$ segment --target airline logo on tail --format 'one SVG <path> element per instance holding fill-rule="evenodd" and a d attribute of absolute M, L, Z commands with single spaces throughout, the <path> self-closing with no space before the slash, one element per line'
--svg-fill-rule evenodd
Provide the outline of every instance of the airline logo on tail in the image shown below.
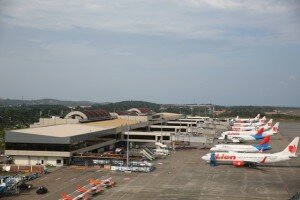
<path fill-rule="evenodd" d="M 270 129 L 272 127 L 273 119 L 271 119 L 267 122 L 268 123 L 264 125 L 265 130 L 266 129 Z"/>
<path fill-rule="evenodd" d="M 290 153 L 295 153 L 297 149 L 298 148 L 294 145 L 290 145 L 289 147 L 288 145 L 288 149 Z"/>
<path fill-rule="evenodd" d="M 270 132 L 274 133 L 278 133 L 279 123 L 278 121 L 273 127 L 272 127 Z"/>
<path fill-rule="evenodd" d="M 296 154 L 299 141 L 299 137 L 295 137 L 293 141 L 281 152 L 283 155 L 287 155 L 291 158 L 297 157 L 297 155 Z"/>

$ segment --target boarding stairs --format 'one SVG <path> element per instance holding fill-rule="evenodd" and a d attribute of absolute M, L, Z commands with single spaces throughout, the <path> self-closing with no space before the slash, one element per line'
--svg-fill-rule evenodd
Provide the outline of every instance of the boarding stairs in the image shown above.
<path fill-rule="evenodd" d="M 155 159 L 155 155 L 154 152 L 153 152 L 147 147 L 145 147 L 141 152 L 145 158 L 146 157 L 149 161 L 153 161 Z"/>

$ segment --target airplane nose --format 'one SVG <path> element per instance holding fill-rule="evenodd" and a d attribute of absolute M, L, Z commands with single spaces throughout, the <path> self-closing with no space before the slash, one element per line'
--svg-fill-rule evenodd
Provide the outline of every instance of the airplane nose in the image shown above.
<path fill-rule="evenodd" d="M 206 160 L 206 156 L 204 156 L 200 157 L 204 160 Z"/>
<path fill-rule="evenodd" d="M 213 147 L 209 150 L 214 151 L 217 149 L 214 147 Z"/>
<path fill-rule="evenodd" d="M 220 137 L 217 139 L 222 140 L 224 139 L 224 137 Z"/>

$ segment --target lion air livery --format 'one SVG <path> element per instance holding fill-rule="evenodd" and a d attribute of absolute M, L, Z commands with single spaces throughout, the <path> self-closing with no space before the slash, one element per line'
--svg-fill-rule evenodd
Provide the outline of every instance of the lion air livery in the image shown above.
<path fill-rule="evenodd" d="M 255 126 L 257 127 L 253 126 L 232 126 L 232 131 L 251 131 L 258 130 L 260 128 L 264 128 L 264 131 L 271 129 L 273 121 L 273 119 L 270 119 L 265 125 L 261 126 Z"/>
<path fill-rule="evenodd" d="M 214 151 L 222 152 L 227 151 L 242 152 L 258 152 L 267 150 L 271 149 L 271 146 L 268 144 L 270 140 L 270 136 L 266 136 L 258 145 L 236 145 L 218 144 L 216 145 L 209 150 Z"/>
<path fill-rule="evenodd" d="M 254 118 L 239 118 L 239 116 L 237 116 L 234 120 L 234 122 L 239 123 L 244 123 L 244 122 L 248 123 L 252 122 L 257 121 L 259 120 L 260 114 L 259 114 Z"/>
<path fill-rule="evenodd" d="M 266 117 L 264 116 L 263 118 L 258 121 L 260 122 L 256 122 L 242 123 L 235 123 L 237 122 L 233 123 L 233 126 L 237 127 L 238 126 L 243 126 L 241 127 L 250 126 L 256 127 L 254 126 L 259 126 L 263 125 L 266 121 Z"/>
<path fill-rule="evenodd" d="M 232 140 L 232 142 L 237 143 L 247 141 L 253 141 L 262 139 L 267 136 L 269 135 L 273 135 L 277 133 L 278 133 L 279 122 L 277 122 L 272 128 L 271 130 L 267 131 L 264 132 L 263 128 L 259 129 L 259 130 L 254 132 L 250 131 L 239 131 L 241 132 L 234 131 L 230 131 L 224 132 L 220 135 L 222 136 L 217 139 L 222 140 Z"/>
<path fill-rule="evenodd" d="M 254 135 L 258 133 L 263 133 L 261 134 L 266 133 L 264 134 L 269 133 L 274 133 L 272 134 L 278 133 L 279 123 L 278 121 L 270 130 L 266 131 L 265 128 L 266 127 L 261 127 L 257 130 L 247 131 L 226 131 L 221 134 L 221 136 L 230 135 L 236 136 L 239 135 Z"/>
<path fill-rule="evenodd" d="M 232 163 L 233 165 L 238 167 L 247 166 L 251 167 L 257 165 L 257 164 L 270 163 L 280 162 L 289 160 L 292 158 L 297 158 L 296 154 L 299 141 L 299 137 L 296 137 L 283 151 L 275 153 L 245 153 L 231 152 L 209 153 L 203 156 L 202 159 L 208 162 L 209 162 L 213 159 L 218 163 Z"/>

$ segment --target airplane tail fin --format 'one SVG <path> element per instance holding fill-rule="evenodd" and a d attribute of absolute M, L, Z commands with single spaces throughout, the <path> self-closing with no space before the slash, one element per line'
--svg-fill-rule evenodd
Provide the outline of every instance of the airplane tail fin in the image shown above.
<path fill-rule="evenodd" d="M 270 129 L 272 127 L 273 119 L 270 119 L 263 127 L 265 131 Z"/>
<path fill-rule="evenodd" d="M 272 128 L 270 131 L 275 134 L 278 133 L 279 123 L 278 121 Z"/>
<path fill-rule="evenodd" d="M 266 124 L 268 126 L 272 126 L 273 120 L 274 119 L 270 119 Z"/>
<path fill-rule="evenodd" d="M 257 120 L 259 120 L 260 116 L 260 114 L 259 114 L 254 118 Z"/>
<path fill-rule="evenodd" d="M 259 144 L 260 146 L 267 145 L 268 145 L 268 144 L 270 140 L 270 135 L 266 136 Z"/>
<path fill-rule="evenodd" d="M 299 137 L 295 137 L 293 141 L 281 152 L 282 154 L 287 155 L 291 157 L 297 157 L 296 153 L 297 151 L 299 141 Z"/>
<path fill-rule="evenodd" d="M 259 128 L 256 133 L 256 135 L 260 135 L 264 132 L 264 128 Z"/>
<path fill-rule="evenodd" d="M 264 116 L 261 120 L 260 118 L 260 122 L 264 123 L 266 120 L 266 116 Z"/>

